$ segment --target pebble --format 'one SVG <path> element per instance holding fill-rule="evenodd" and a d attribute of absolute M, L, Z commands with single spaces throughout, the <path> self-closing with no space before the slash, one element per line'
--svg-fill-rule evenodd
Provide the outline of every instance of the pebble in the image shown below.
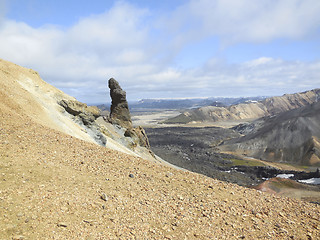
<path fill-rule="evenodd" d="M 131 178 L 134 178 L 134 175 L 133 174 L 129 174 L 130 179 Z"/>
<path fill-rule="evenodd" d="M 108 198 L 105 193 L 102 193 L 101 196 L 100 196 L 102 200 L 107 201 L 108 199 Z"/>
<path fill-rule="evenodd" d="M 171 177 L 173 174 L 170 172 L 165 175 L 167 177 Z"/>
<path fill-rule="evenodd" d="M 17 235 L 12 238 L 14 240 L 21 240 L 25 239 L 23 235 Z"/>
<path fill-rule="evenodd" d="M 25 215 L 23 213 L 19 213 L 18 212 L 17 217 L 21 217 Z"/>
<path fill-rule="evenodd" d="M 59 227 L 67 227 L 67 224 L 63 222 L 61 222 L 56 225 Z"/>

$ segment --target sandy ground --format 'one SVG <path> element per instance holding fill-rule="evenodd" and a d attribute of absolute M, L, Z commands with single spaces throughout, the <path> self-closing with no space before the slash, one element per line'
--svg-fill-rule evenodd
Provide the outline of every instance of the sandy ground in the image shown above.
<path fill-rule="evenodd" d="M 252 121 L 255 119 L 237 120 L 233 120 L 217 122 L 192 122 L 185 124 L 164 124 L 162 123 L 163 121 L 173 117 L 177 116 L 181 113 L 180 112 L 175 110 L 162 110 L 164 111 L 158 110 L 160 111 L 148 112 L 150 111 L 135 113 L 134 111 L 132 114 L 132 121 L 134 126 L 141 126 L 146 128 L 161 127 L 216 127 L 229 128 L 233 127 L 242 123 L 247 123 Z"/>
<path fill-rule="evenodd" d="M 156 111 L 148 112 L 150 111 L 142 112 L 132 112 L 132 122 L 134 126 L 151 127 L 155 127 L 163 125 L 161 122 L 169 118 L 174 117 L 180 114 L 180 112 L 179 111 L 171 110 L 165 110 L 163 111 L 159 110 L 161 111 Z"/>

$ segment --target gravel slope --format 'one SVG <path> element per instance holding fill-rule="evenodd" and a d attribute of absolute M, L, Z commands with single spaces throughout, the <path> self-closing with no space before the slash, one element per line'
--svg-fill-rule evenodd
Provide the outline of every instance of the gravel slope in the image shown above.
<path fill-rule="evenodd" d="M 76 138 L 51 128 L 40 121 L 36 121 L 25 113 L 26 109 L 21 107 L 10 95 L 15 93 L 4 88 L 2 75 L 0 78 L 0 161 L 0 239 L 320 239 L 319 224 L 320 206 L 296 200 L 276 196 L 219 181 L 197 174 L 178 170 L 112 150 Z"/>

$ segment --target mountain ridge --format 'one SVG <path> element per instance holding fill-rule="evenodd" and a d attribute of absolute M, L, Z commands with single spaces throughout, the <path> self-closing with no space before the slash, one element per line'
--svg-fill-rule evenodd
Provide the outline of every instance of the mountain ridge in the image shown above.
<path fill-rule="evenodd" d="M 311 90 L 299 93 L 291 94 L 285 94 L 282 96 L 278 96 L 265 99 L 257 102 L 243 103 L 238 104 L 225 107 L 220 107 L 208 106 L 186 111 L 176 117 L 166 120 L 165 123 L 179 123 L 202 122 L 214 122 L 232 120 L 237 120 L 254 119 L 266 116 L 274 115 L 279 113 L 300 107 L 310 104 L 318 100 L 320 95 L 320 88 Z"/>
<path fill-rule="evenodd" d="M 320 166 L 320 146 L 319 142 L 320 136 L 320 128 L 319 124 L 320 120 L 320 102 L 316 102 L 312 104 L 302 107 L 281 113 L 275 116 L 263 119 L 258 129 L 253 129 L 252 132 L 240 138 L 232 139 L 224 143 L 220 148 L 229 151 L 233 151 L 247 155 L 252 157 L 259 158 L 269 161 L 282 161 L 302 165 L 311 165 Z"/>

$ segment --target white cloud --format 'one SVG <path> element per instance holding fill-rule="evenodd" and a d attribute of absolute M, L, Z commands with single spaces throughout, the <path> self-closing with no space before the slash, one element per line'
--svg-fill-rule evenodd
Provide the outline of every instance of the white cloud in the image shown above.
<path fill-rule="evenodd" d="M 82 19 L 69 29 L 61 29 L 54 26 L 44 26 L 40 28 L 33 28 L 24 23 L 7 20 L 0 28 L 0 45 L 5 47 L 0 47 L 0 56 L 5 59 L 38 70 L 43 78 L 47 81 L 64 90 L 79 93 L 76 88 L 83 90 L 83 94 L 79 97 L 87 101 L 85 94 L 89 94 L 88 86 L 93 91 L 104 88 L 109 77 L 115 77 L 125 81 L 131 81 L 140 75 L 154 73 L 155 71 L 155 66 L 151 64 L 155 50 L 151 50 L 150 41 L 148 34 L 148 28 L 144 21 L 148 14 L 148 10 L 138 9 L 124 2 L 118 2 L 109 10 L 102 14 L 87 17 Z"/>
<path fill-rule="evenodd" d="M 232 44 L 240 42 L 264 42 L 279 38 L 287 38 L 292 39 L 305 38 L 319 28 L 320 20 L 320 1 L 316 0 L 261 0 L 257 1 L 247 0 L 191 0 L 176 10 L 165 24 L 173 32 L 180 32 L 175 38 L 177 45 L 187 41 L 192 41 L 211 36 L 220 36 L 224 44 Z"/>
<path fill-rule="evenodd" d="M 202 66 L 194 66 L 190 69 L 180 69 L 171 64 L 175 54 L 189 42 L 214 35 L 220 35 L 225 42 L 249 41 L 253 42 L 266 41 L 275 38 L 302 38 L 310 34 L 319 24 L 319 17 L 316 13 L 319 9 L 319 2 L 287 0 L 279 1 L 219 0 L 213 1 L 205 0 L 193 1 L 193 0 L 166 16 L 167 20 L 161 19 L 163 26 L 170 29 L 172 35 L 168 37 L 163 29 L 153 29 L 157 22 L 149 21 L 151 12 L 145 9 L 140 9 L 121 1 L 104 13 L 87 17 L 67 29 L 60 28 L 56 26 L 45 26 L 38 28 L 33 28 L 24 23 L 7 20 L 0 26 L 0 57 L 37 70 L 45 80 L 83 101 L 92 102 L 105 102 L 109 100 L 107 81 L 109 77 L 115 77 L 126 91 L 129 99 L 160 97 L 225 96 L 262 95 L 274 95 L 314 88 L 320 86 L 320 62 L 311 62 L 307 63 L 281 60 L 270 57 L 263 57 L 239 64 L 229 64 L 217 58 L 210 59 Z"/>
<path fill-rule="evenodd" d="M 297 92 L 311 89 L 319 87 L 320 83 L 319 61 L 317 62 L 306 63 L 297 61 L 286 61 L 279 59 L 275 59 L 262 57 L 261 58 L 238 64 L 231 65 L 218 63 L 216 65 L 214 60 L 212 64 L 194 73 L 194 76 L 205 76 L 208 81 L 212 83 L 208 90 L 210 92 L 214 95 L 219 95 L 219 92 L 227 92 L 226 89 L 230 89 L 230 96 L 235 95 L 241 96 L 246 95 L 277 95 L 289 92 Z M 210 72 L 210 68 L 215 69 Z"/>

